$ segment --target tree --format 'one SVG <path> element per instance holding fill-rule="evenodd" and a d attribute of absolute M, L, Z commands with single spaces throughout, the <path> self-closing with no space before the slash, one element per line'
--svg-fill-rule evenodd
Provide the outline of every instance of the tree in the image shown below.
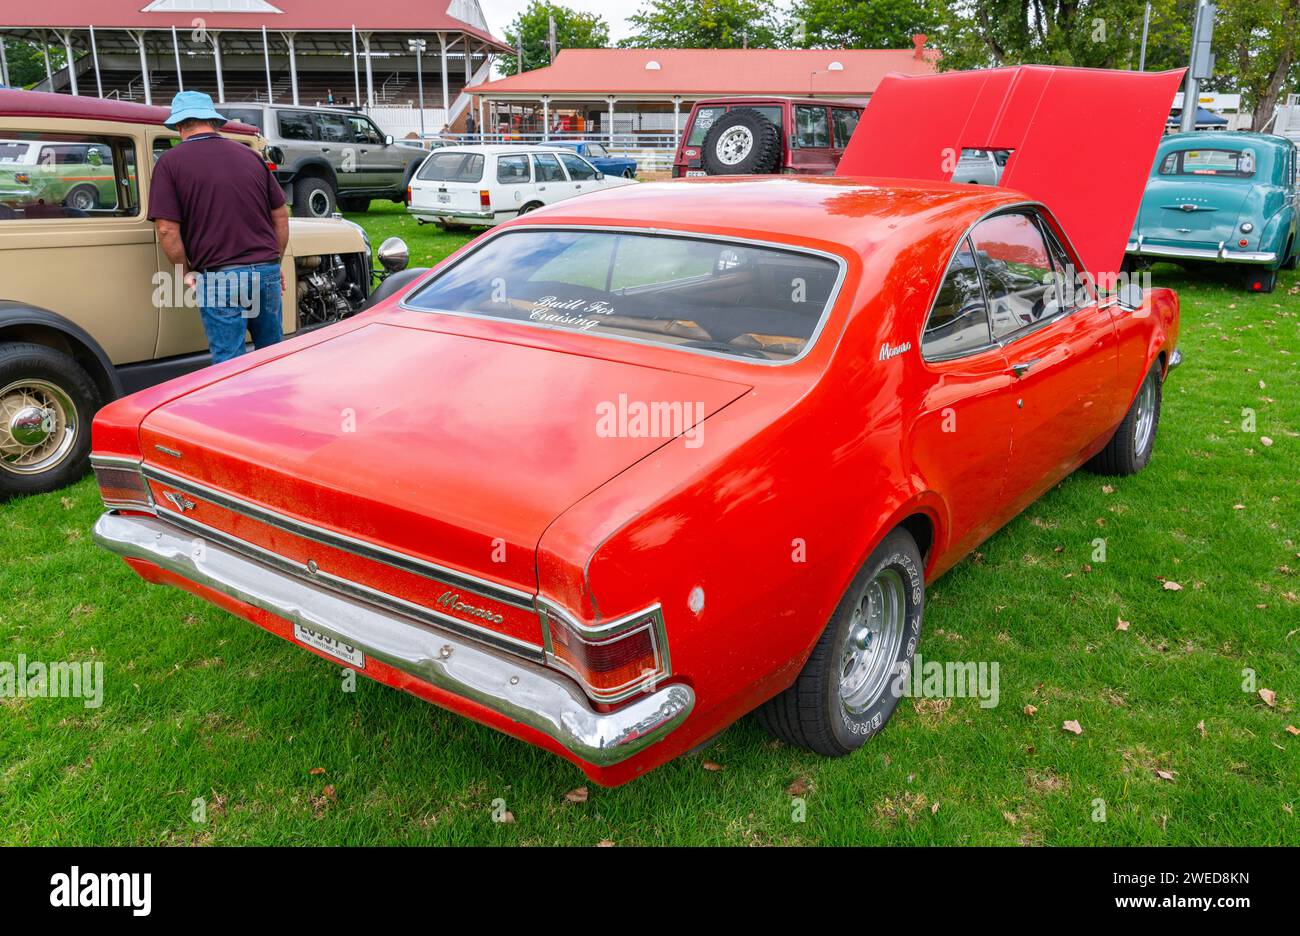
<path fill-rule="evenodd" d="M 781 26 L 771 4 L 752 0 L 646 0 L 646 4 L 627 20 L 635 31 L 632 36 L 619 42 L 621 47 L 654 48 L 775 48 L 780 44 Z"/>
<path fill-rule="evenodd" d="M 556 25 L 556 50 L 568 48 L 600 48 L 610 45 L 608 26 L 601 16 L 581 12 L 543 0 L 532 0 L 527 8 L 519 14 L 505 32 L 506 41 L 521 51 L 525 71 L 550 65 L 549 40 L 549 18 L 554 17 Z M 505 75 L 515 75 L 518 69 L 516 56 L 503 56 L 498 59 L 498 68 Z"/>
<path fill-rule="evenodd" d="M 917 33 L 932 34 L 943 20 L 945 6 L 937 0 L 863 0 L 856 2 L 841 0 L 796 0 L 786 27 L 789 45 L 799 48 L 911 48 L 913 35 Z"/>
<path fill-rule="evenodd" d="M 1214 39 L 1214 47 L 1217 54 L 1215 79 L 1205 82 L 1206 89 L 1236 91 L 1243 95 L 1243 107 L 1253 113 L 1252 129 L 1259 130 L 1271 119 L 1279 99 L 1289 90 L 1296 87 L 1297 49 L 1297 33 L 1300 29 L 1300 0 L 1221 0 Z"/>
<path fill-rule="evenodd" d="M 46 78 L 45 64 L 40 44 L 20 40 L 3 39 L 11 86 L 18 88 L 27 87 Z M 49 47 L 51 69 L 56 72 L 63 67 L 64 57 L 62 48 Z"/>

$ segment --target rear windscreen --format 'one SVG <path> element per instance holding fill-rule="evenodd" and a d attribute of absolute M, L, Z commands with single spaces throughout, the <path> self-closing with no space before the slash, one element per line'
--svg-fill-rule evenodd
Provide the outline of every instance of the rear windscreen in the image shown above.
<path fill-rule="evenodd" d="M 1256 160 L 1253 150 L 1207 149 L 1173 151 L 1165 157 L 1160 169 L 1160 175 L 1179 175 L 1220 176 L 1238 178 L 1249 178 L 1255 174 Z"/>
<path fill-rule="evenodd" d="M 427 181 L 442 181 L 476 183 L 482 179 L 484 164 L 484 156 L 479 153 L 455 152 L 434 152 L 423 164 L 418 173 L 418 178 Z"/>
<path fill-rule="evenodd" d="M 507 232 L 492 238 L 422 288 L 404 304 L 415 309 L 476 315 L 768 361 L 784 361 L 799 355 L 812 341 L 833 297 L 841 265 L 827 256 L 745 243 L 640 233 L 537 229 Z"/>

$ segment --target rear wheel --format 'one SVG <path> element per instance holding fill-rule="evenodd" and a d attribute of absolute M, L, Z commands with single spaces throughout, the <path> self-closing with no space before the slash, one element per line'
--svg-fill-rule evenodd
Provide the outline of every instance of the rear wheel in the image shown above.
<path fill-rule="evenodd" d="M 64 203 L 66 207 L 81 211 L 90 211 L 96 208 L 98 204 L 98 192 L 93 185 L 79 185 L 71 190 L 65 198 Z"/>
<path fill-rule="evenodd" d="M 1297 250 L 1294 235 L 1291 240 L 1288 242 L 1286 256 L 1281 268 L 1289 271 L 1296 270 L 1300 263 L 1300 250 Z"/>
<path fill-rule="evenodd" d="M 1159 424 L 1162 402 L 1162 377 L 1160 361 L 1156 361 L 1152 366 L 1145 378 L 1128 412 L 1106 447 L 1089 461 L 1085 467 L 1094 473 L 1112 475 L 1132 475 L 1146 467 L 1153 451 Z"/>
<path fill-rule="evenodd" d="M 624 170 L 622 174 L 623 178 L 630 179 L 635 179 L 635 169 L 629 168 Z"/>
<path fill-rule="evenodd" d="M 706 134 L 702 148 L 704 169 L 710 175 L 742 175 L 775 173 L 780 166 L 781 152 L 781 134 L 775 124 L 755 108 L 734 108 L 715 121 Z"/>
<path fill-rule="evenodd" d="M 1262 293 L 1271 293 L 1276 285 L 1277 271 L 1266 269 L 1247 269 L 1244 278 L 1244 284 L 1246 289 L 1251 292 Z"/>
<path fill-rule="evenodd" d="M 327 218 L 334 213 L 337 202 L 336 193 L 328 181 L 319 177 L 305 177 L 294 182 L 294 193 L 293 214 L 298 217 Z"/>
<path fill-rule="evenodd" d="M 872 553 L 841 600 L 795 683 L 759 708 L 756 714 L 761 726 L 783 741 L 828 756 L 842 756 L 850 753 L 883 728 L 897 706 L 918 645 L 924 609 L 923 559 L 910 533 L 899 528 L 890 533 Z"/>
<path fill-rule="evenodd" d="M 88 468 L 91 420 L 100 403 L 98 392 L 88 373 L 70 356 L 41 344 L 17 343 L 0 346 L 0 498 L 51 491 L 76 481 Z"/>

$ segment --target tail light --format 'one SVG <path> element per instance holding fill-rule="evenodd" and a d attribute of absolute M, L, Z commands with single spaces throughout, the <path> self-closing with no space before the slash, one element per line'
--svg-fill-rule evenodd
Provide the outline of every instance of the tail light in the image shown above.
<path fill-rule="evenodd" d="M 92 466 L 105 507 L 154 512 L 154 507 L 149 489 L 142 474 L 140 462 L 132 459 L 92 456 Z"/>
<path fill-rule="evenodd" d="M 662 613 L 657 605 L 649 609 L 598 627 L 581 626 L 555 608 L 544 606 L 543 612 L 547 662 L 553 667 L 567 671 L 579 680 L 593 700 L 606 703 L 622 700 L 638 692 L 652 689 L 654 683 L 670 673 L 668 651 Z"/>
<path fill-rule="evenodd" d="M 26 173 L 16 173 L 14 177 L 17 184 L 29 184 L 31 179 L 30 175 Z"/>
<path fill-rule="evenodd" d="M 482 190 L 479 192 L 480 198 L 480 204 L 482 208 L 489 209 L 491 208 L 490 194 L 490 190 Z"/>
<path fill-rule="evenodd" d="M 408 205 L 412 203 L 412 187 L 408 186 L 406 189 L 406 202 Z"/>

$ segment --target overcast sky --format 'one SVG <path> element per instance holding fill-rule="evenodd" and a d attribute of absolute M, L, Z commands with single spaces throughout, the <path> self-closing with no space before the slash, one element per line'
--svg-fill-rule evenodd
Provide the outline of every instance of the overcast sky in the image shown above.
<path fill-rule="evenodd" d="M 615 42 L 631 34 L 625 19 L 642 5 L 640 0 L 564 0 L 563 5 L 582 12 L 594 13 L 602 17 L 609 26 L 611 42 Z M 528 4 L 528 0 L 480 0 L 480 5 L 493 34 L 499 38 L 504 38 L 506 28 Z"/>

